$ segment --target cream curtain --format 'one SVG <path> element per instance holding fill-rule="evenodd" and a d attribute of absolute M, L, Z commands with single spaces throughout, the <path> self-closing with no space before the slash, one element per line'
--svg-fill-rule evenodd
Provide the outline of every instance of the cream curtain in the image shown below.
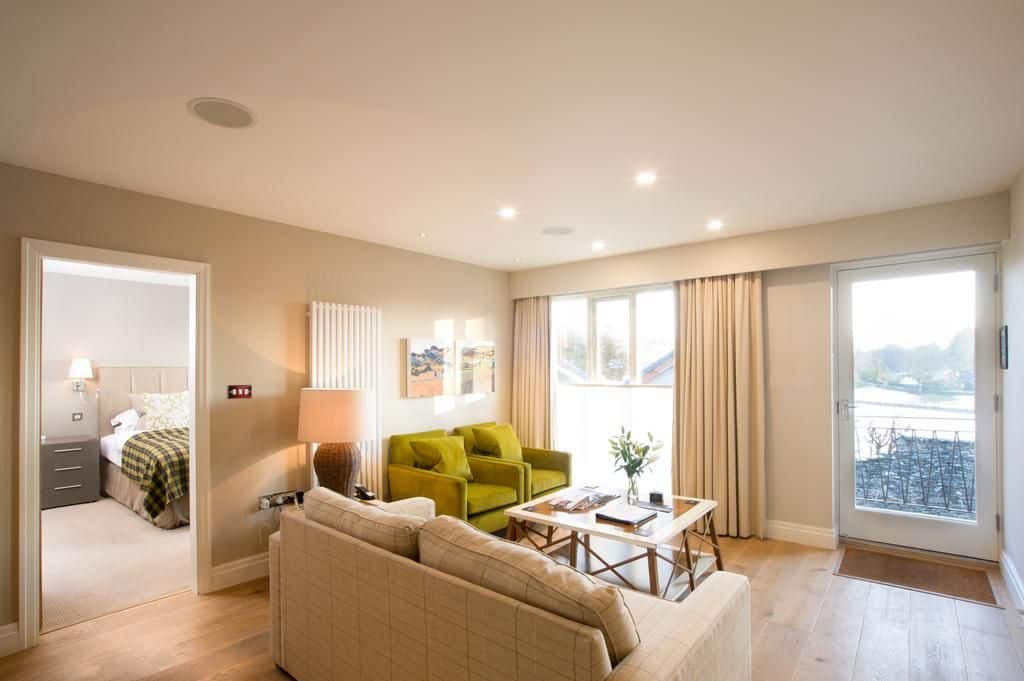
<path fill-rule="evenodd" d="M 547 448 L 551 446 L 550 407 L 550 332 L 549 315 L 550 305 L 548 297 L 534 297 L 514 301 L 514 312 L 512 376 L 512 403 L 511 414 L 512 424 L 520 440 L 525 446 Z"/>
<path fill-rule="evenodd" d="M 678 494 L 718 500 L 714 523 L 719 534 L 739 537 L 762 536 L 765 515 L 764 470 L 765 415 L 762 304 L 762 286 L 760 272 L 683 281 L 678 284 L 679 322 L 676 370 L 676 436 L 674 442 L 674 486 Z"/>

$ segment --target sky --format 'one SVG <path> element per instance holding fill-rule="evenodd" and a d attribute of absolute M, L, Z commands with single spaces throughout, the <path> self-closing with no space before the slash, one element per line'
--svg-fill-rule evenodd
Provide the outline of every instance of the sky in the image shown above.
<path fill-rule="evenodd" d="M 854 347 L 858 351 L 869 351 L 889 345 L 913 347 L 935 343 L 945 348 L 959 330 L 975 327 L 975 288 L 976 274 L 973 270 L 947 273 L 903 277 L 892 279 L 855 282 L 852 289 Z"/>

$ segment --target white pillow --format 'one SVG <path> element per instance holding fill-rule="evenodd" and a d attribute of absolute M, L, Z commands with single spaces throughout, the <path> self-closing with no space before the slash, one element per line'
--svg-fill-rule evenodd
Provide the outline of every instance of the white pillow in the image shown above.
<path fill-rule="evenodd" d="M 140 431 L 187 427 L 189 424 L 190 408 L 189 391 L 174 393 L 147 393 L 133 394 L 129 396 L 134 409 L 143 415 L 134 428 Z"/>
<path fill-rule="evenodd" d="M 114 432 L 118 432 L 118 427 L 125 427 L 129 429 L 134 428 L 136 423 L 138 423 L 139 413 L 132 409 L 126 409 L 111 420 L 111 425 L 114 426 Z"/>

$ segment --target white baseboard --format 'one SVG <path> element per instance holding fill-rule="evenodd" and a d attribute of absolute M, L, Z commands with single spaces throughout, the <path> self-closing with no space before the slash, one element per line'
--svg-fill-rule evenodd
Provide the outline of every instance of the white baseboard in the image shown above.
<path fill-rule="evenodd" d="M 22 650 L 17 622 L 0 626 L 0 658 Z"/>
<path fill-rule="evenodd" d="M 267 551 L 213 567 L 211 578 L 211 591 L 219 591 L 233 586 L 265 577 L 269 574 L 269 559 Z"/>
<path fill-rule="evenodd" d="M 766 524 L 766 537 L 777 540 L 786 541 L 819 548 L 834 549 L 838 547 L 838 533 L 832 528 L 828 528 L 804 525 L 782 521 L 768 520 Z"/>
<path fill-rule="evenodd" d="M 1024 608 L 1024 581 L 1022 581 L 1022 576 L 1017 567 L 1006 551 L 1002 551 L 1000 557 L 1000 565 L 1003 578 L 1014 601 L 1015 607 L 1019 609 Z"/>

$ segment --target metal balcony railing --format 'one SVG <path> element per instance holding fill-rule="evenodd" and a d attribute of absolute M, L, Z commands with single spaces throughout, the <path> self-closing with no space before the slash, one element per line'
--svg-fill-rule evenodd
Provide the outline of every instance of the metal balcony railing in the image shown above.
<path fill-rule="evenodd" d="M 857 424 L 858 445 L 856 459 L 855 499 L 857 506 L 969 520 L 975 520 L 976 499 L 975 478 L 975 447 L 973 432 L 961 431 L 923 430 L 901 427 L 895 422 L 891 425 Z"/>

